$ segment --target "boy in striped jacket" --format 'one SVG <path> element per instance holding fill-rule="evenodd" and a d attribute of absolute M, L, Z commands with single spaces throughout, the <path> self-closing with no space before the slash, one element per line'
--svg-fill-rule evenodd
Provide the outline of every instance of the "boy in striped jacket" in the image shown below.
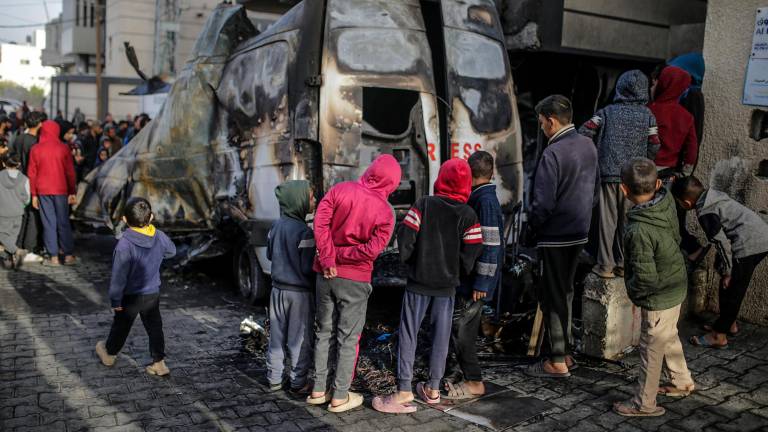
<path fill-rule="evenodd" d="M 466 204 L 471 193 L 472 177 L 468 163 L 460 159 L 452 159 L 442 165 L 434 186 L 434 196 L 422 197 L 415 203 L 398 229 L 397 238 L 401 259 L 408 267 L 408 280 L 402 304 L 399 332 L 397 393 L 387 396 L 374 398 L 373 407 L 378 411 L 390 413 L 403 413 L 416 411 L 412 389 L 413 369 L 418 332 L 427 310 L 431 308 L 430 317 L 432 342 L 429 382 L 416 384 L 417 395 L 430 404 L 440 403 L 441 382 L 444 374 L 451 333 L 454 298 L 462 274 L 469 274 L 482 250 L 482 231 L 475 212 Z"/>

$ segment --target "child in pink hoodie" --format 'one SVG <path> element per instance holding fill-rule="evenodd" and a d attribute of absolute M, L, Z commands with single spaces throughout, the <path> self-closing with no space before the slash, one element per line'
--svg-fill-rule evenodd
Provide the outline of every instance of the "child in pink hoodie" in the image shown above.
<path fill-rule="evenodd" d="M 330 402 L 328 409 L 332 412 L 343 412 L 361 405 L 363 401 L 362 395 L 349 392 L 357 357 L 357 345 L 365 320 L 368 298 L 372 290 L 371 277 L 374 261 L 387 245 L 392 237 L 395 222 L 394 213 L 387 200 L 390 194 L 397 189 L 401 178 L 401 168 L 396 159 L 390 155 L 382 155 L 374 161 L 359 180 L 340 183 L 329 190 L 317 207 L 314 224 L 317 253 L 314 269 L 318 274 L 316 288 L 316 333 L 314 389 L 307 399 L 308 403 L 318 405 Z M 336 357 L 337 361 L 332 394 L 328 389 L 328 360 Z M 330 339 L 333 334 L 336 338 L 337 355 L 330 355 Z"/>

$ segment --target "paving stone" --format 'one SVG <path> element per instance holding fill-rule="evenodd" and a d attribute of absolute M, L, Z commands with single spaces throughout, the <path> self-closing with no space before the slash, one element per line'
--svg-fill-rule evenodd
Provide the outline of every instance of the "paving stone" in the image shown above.
<path fill-rule="evenodd" d="M 748 412 L 744 412 L 734 420 L 714 425 L 723 431 L 743 432 L 747 432 L 759 430 L 768 426 L 768 422 L 765 418 Z"/>
<path fill-rule="evenodd" d="M 712 424 L 719 423 L 725 420 L 725 418 L 710 411 L 704 410 L 700 410 L 694 415 L 689 415 L 677 420 L 673 420 L 663 426 L 669 426 L 681 430 L 691 432 L 700 432 L 705 427 Z"/>

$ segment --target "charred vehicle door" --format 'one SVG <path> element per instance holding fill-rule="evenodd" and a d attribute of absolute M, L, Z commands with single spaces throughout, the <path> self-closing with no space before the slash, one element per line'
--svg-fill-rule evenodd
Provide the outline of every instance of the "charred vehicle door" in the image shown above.
<path fill-rule="evenodd" d="M 500 203 L 508 211 L 522 199 L 522 138 L 510 67 L 504 43 L 504 36 L 493 0 L 443 0 L 441 4 L 444 25 L 445 61 L 447 78 L 446 95 L 450 105 L 448 128 L 450 139 L 449 157 L 468 158 L 471 153 L 481 149 L 491 152 L 495 156 L 497 193 Z"/>
<path fill-rule="evenodd" d="M 378 154 L 392 154 L 400 162 L 403 174 L 401 184 L 390 200 L 398 213 L 405 212 L 417 198 L 429 192 L 440 164 L 439 129 L 430 48 L 418 1 L 408 0 L 327 0 L 323 65 L 323 83 L 320 98 L 320 120 L 319 131 L 323 149 L 324 181 L 326 188 L 338 182 L 357 178 Z"/>

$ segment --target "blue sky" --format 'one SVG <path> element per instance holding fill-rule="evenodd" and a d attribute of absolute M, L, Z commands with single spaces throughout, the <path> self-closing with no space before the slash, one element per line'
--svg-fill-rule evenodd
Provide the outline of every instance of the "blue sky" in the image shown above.
<path fill-rule="evenodd" d="M 43 28 L 42 26 L 34 27 L 36 26 L 21 28 L 4 28 L 4 26 L 13 26 L 39 24 L 44 23 L 48 21 L 44 6 L 44 2 L 47 6 L 48 14 L 50 18 L 55 18 L 60 14 L 62 7 L 62 0 L 0 0 L 0 42 L 9 42 L 14 41 L 18 43 L 24 43 L 27 36 L 32 34 L 36 28 Z"/>

